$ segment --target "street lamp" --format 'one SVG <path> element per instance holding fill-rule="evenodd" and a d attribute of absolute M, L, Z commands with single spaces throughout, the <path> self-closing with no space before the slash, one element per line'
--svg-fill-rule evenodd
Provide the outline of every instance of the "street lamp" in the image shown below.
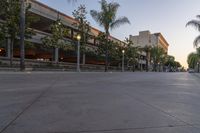
<path fill-rule="evenodd" d="M 77 47 L 77 72 L 80 72 L 80 43 L 81 37 L 78 33 L 77 38 L 78 43 L 76 44 L 78 44 Z"/>
<path fill-rule="evenodd" d="M 197 67 L 198 71 L 197 70 L 198 74 L 200 72 L 199 67 L 200 63 L 199 65 L 199 62 L 197 62 L 197 65 L 198 69 Z"/>
<path fill-rule="evenodd" d="M 122 50 L 122 72 L 124 72 L 124 56 L 125 50 Z"/>

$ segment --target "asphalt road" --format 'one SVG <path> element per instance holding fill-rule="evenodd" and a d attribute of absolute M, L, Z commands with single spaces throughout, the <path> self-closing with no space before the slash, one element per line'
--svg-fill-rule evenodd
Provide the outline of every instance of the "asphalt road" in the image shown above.
<path fill-rule="evenodd" d="M 12 73 L 0 72 L 0 133 L 200 133 L 200 77 L 186 73 L 62 73 L 46 72 L 24 73 Z"/>

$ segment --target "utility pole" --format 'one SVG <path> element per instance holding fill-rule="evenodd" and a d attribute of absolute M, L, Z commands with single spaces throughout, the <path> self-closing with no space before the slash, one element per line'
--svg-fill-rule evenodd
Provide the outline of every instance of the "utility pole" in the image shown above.
<path fill-rule="evenodd" d="M 25 0 L 20 0 L 20 70 L 23 71 L 25 70 L 25 54 L 24 41 L 25 27 Z"/>

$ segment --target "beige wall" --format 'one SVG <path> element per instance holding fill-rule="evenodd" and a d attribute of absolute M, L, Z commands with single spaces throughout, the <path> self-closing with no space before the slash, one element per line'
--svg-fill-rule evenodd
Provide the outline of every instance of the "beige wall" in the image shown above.
<path fill-rule="evenodd" d="M 158 46 L 164 49 L 167 54 L 168 50 L 168 44 L 161 34 L 159 33 L 151 34 L 150 31 L 143 31 L 139 32 L 139 35 L 134 36 L 130 35 L 130 39 L 135 45 L 140 47 L 142 48 L 146 46 Z"/>

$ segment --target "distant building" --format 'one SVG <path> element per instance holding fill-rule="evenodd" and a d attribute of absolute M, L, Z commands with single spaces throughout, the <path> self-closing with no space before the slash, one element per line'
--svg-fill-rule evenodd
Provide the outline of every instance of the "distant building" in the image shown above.
<path fill-rule="evenodd" d="M 76 62 L 76 51 L 72 50 L 68 50 L 67 52 L 60 48 L 56 48 L 55 52 L 53 53 L 51 49 L 43 46 L 41 39 L 45 37 L 45 36 L 49 36 L 51 35 L 50 26 L 54 22 L 59 18 L 67 29 L 69 30 L 69 34 L 67 35 L 65 39 L 72 45 L 76 45 L 77 42 L 76 37 L 79 33 L 78 29 L 73 24 L 78 22 L 73 18 L 50 7 L 42 3 L 35 0 L 28 0 L 28 1 L 31 5 L 31 9 L 27 12 L 30 12 L 32 16 L 39 18 L 40 19 L 36 22 L 32 22 L 30 26 L 30 28 L 34 29 L 34 30 L 36 34 L 32 38 L 27 40 L 28 41 L 29 41 L 32 46 L 30 47 L 25 46 L 25 58 L 27 59 L 43 61 L 52 61 L 54 57 L 55 58 L 60 62 Z M 91 26 L 91 30 L 89 34 L 90 38 L 87 43 L 87 47 L 94 50 L 97 46 L 99 42 L 95 39 L 99 34 L 101 31 Z M 9 59 L 10 57 L 10 40 L 6 40 L 8 41 L 2 42 L 0 40 L 0 57 L 4 56 L 4 57 Z M 103 60 L 99 61 L 98 62 L 96 58 L 85 55 L 88 56 L 84 62 L 88 64 L 104 64 Z M 16 43 L 13 48 L 13 56 L 14 58 L 18 58 L 20 57 L 19 40 L 17 40 Z M 109 39 L 122 45 L 124 42 L 114 37 L 110 36 L 109 35 Z M 3 21 L 0 16 L 0 23 L 4 22 Z M 53 56 L 51 55 L 54 54 Z"/>
<path fill-rule="evenodd" d="M 139 46 L 141 48 L 145 48 L 147 46 L 154 47 L 152 46 L 157 46 L 163 48 L 163 49 L 167 55 L 168 51 L 169 44 L 168 43 L 161 33 L 150 33 L 150 31 L 143 31 L 139 32 L 139 35 L 134 35 L 136 36 L 130 35 L 129 38 L 133 43 L 135 46 Z M 143 49 L 143 52 L 140 53 L 140 57 L 139 64 L 140 69 L 146 69 L 146 63 L 148 59 L 148 64 L 150 64 L 149 67 L 152 67 L 150 66 L 151 64 L 150 59 L 150 55 L 148 55 L 148 58 L 146 53 Z"/>
<path fill-rule="evenodd" d="M 140 47 L 143 48 L 146 46 L 157 46 L 163 48 L 166 53 L 168 53 L 168 48 L 169 44 L 168 43 L 161 33 L 155 33 L 151 34 L 150 31 L 143 31 L 139 32 L 139 35 L 134 36 L 130 35 L 130 39 L 135 45 Z"/>

